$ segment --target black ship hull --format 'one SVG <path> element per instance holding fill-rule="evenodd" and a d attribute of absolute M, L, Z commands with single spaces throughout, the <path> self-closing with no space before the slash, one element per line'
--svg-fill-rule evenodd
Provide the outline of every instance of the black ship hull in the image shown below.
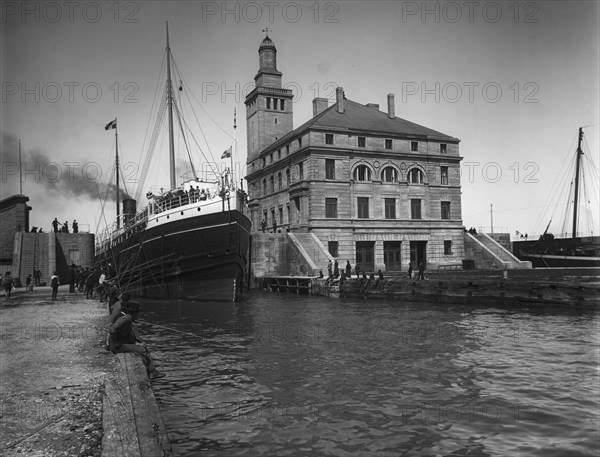
<path fill-rule="evenodd" d="M 245 286 L 250 227 L 251 223 L 248 217 L 238 210 L 230 210 L 186 218 L 139 230 L 126 231 L 107 249 L 97 255 L 96 261 L 106 265 L 111 263 L 116 271 L 121 289 L 138 296 L 166 299 L 217 300 L 232 301 L 239 297 Z"/>
<path fill-rule="evenodd" d="M 533 241 L 521 241 L 513 242 L 513 254 L 521 260 L 531 261 L 534 268 L 561 267 L 600 267 L 600 237 L 579 237 L 577 238 L 561 238 Z"/>

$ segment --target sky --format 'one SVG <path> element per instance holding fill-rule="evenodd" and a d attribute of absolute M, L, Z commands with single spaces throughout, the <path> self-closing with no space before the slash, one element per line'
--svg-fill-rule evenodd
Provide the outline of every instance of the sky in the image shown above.
<path fill-rule="evenodd" d="M 234 158 L 237 173 L 245 174 L 246 139 L 244 95 L 251 89 L 258 66 L 258 49 L 266 27 L 277 48 L 277 67 L 283 74 L 284 87 L 294 90 L 294 127 L 311 118 L 313 97 L 335 98 L 335 86 L 343 87 L 347 98 L 360 103 L 377 103 L 385 111 L 387 93 L 395 94 L 397 116 L 460 139 L 463 224 L 490 231 L 492 204 L 494 232 L 540 234 L 552 216 L 551 232 L 560 233 L 565 204 L 547 208 L 558 188 L 570 186 L 570 178 L 561 177 L 574 159 L 578 128 L 584 126 L 586 157 L 599 165 L 600 34 L 599 29 L 599 1 L 406 2 L 402 1 L 262 2 L 139 1 L 135 2 L 2 2 L 1 58 L 1 159 L 0 200 L 19 192 L 18 145 L 21 139 L 23 187 L 32 207 L 30 225 L 48 229 L 55 216 L 62 222 L 77 219 L 81 229 L 96 232 L 114 213 L 114 202 L 107 202 L 104 211 L 100 200 L 114 198 L 114 187 L 108 191 L 115 151 L 115 131 L 103 127 L 117 117 L 119 151 L 126 194 L 134 195 L 140 178 L 148 139 L 154 123 L 150 120 L 165 52 L 165 24 L 168 20 L 172 53 L 178 70 L 173 84 L 185 87 L 177 96 L 194 100 L 194 110 L 183 111 L 190 123 L 196 116 L 201 126 L 194 135 L 208 160 L 216 162 L 233 141 L 233 110 L 237 110 L 237 149 Z M 167 142 L 161 134 L 141 193 L 168 185 Z M 584 213 L 580 220 L 580 230 L 598 234 L 598 188 L 588 187 L 592 215 Z M 176 143 L 179 178 L 185 178 L 187 155 L 181 142 Z M 191 157 L 197 168 L 207 161 L 196 151 Z M 587 168 L 587 176 L 597 175 L 597 169 Z"/>

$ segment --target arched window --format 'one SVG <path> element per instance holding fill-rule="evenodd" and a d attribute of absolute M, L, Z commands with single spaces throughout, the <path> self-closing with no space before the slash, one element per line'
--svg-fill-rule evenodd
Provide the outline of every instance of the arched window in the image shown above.
<path fill-rule="evenodd" d="M 267 182 L 265 177 L 263 180 L 263 195 L 267 195 Z"/>
<path fill-rule="evenodd" d="M 382 181 L 385 182 L 398 182 L 398 173 L 396 169 L 390 166 L 388 166 L 382 170 L 381 177 Z"/>
<path fill-rule="evenodd" d="M 409 183 L 418 184 L 423 184 L 424 180 L 424 178 L 423 174 L 421 170 L 417 168 L 414 168 L 409 171 L 408 176 L 408 181 Z"/>
<path fill-rule="evenodd" d="M 359 166 L 355 168 L 353 175 L 354 180 L 357 181 L 371 181 L 371 172 L 370 168 L 365 165 L 359 165 Z"/>
<path fill-rule="evenodd" d="M 287 168 L 285 172 L 286 176 L 286 181 L 288 187 L 291 183 L 290 176 L 290 168 Z"/>
<path fill-rule="evenodd" d="M 280 171 L 278 174 L 278 190 L 281 190 L 282 188 L 282 175 Z"/>
<path fill-rule="evenodd" d="M 274 177 L 272 174 L 270 177 L 270 191 L 273 192 L 274 192 Z"/>

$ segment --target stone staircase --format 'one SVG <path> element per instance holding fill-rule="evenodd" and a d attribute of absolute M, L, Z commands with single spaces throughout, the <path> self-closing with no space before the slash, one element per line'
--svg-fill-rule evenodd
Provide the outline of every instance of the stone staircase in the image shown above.
<path fill-rule="evenodd" d="M 290 239 L 297 247 L 304 257 L 310 264 L 312 268 L 314 277 L 318 275 L 321 270 L 326 276 L 328 262 L 335 260 L 314 233 L 307 232 L 309 233 L 288 233 Z"/>
<path fill-rule="evenodd" d="M 532 264 L 528 261 L 521 261 L 501 245 L 485 233 L 480 233 L 476 235 L 464 233 L 465 243 L 465 255 L 466 259 L 473 260 L 475 264 L 475 269 L 499 269 L 503 270 L 516 269 L 532 269 Z"/>
<path fill-rule="evenodd" d="M 26 278 L 31 273 L 33 283 L 33 272 L 34 268 L 38 268 L 41 272 L 41 283 L 49 283 L 49 236 L 54 236 L 53 234 L 41 233 L 43 234 L 18 232 L 15 236 L 13 254 L 13 277 L 25 286 Z"/>

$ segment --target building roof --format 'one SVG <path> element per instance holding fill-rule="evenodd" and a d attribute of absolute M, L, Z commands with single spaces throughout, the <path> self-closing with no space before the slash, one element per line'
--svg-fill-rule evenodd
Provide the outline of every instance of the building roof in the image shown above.
<path fill-rule="evenodd" d="M 15 194 L 2 200 L 0 200 L 0 211 L 13 207 L 17 204 L 20 203 L 25 203 L 29 201 L 29 197 L 24 195 L 19 194 Z"/>
<path fill-rule="evenodd" d="M 344 113 L 337 113 L 337 102 L 266 148 L 270 150 L 280 146 L 304 131 L 312 128 L 357 131 L 363 131 L 367 134 L 374 134 L 420 138 L 424 138 L 441 141 L 458 142 L 459 139 L 420 125 L 398 117 L 390 118 L 386 112 L 358 103 L 348 99 L 344 99 Z"/>

